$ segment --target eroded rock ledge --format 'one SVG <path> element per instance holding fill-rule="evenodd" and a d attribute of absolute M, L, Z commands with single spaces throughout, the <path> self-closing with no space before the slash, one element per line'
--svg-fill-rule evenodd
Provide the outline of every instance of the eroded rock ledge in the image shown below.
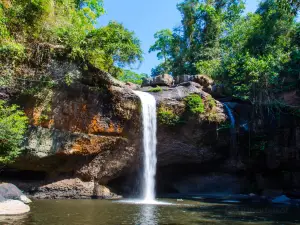
<path fill-rule="evenodd" d="M 140 102 L 138 98 L 129 87 L 113 78 L 108 74 L 91 67 L 87 70 L 82 70 L 75 65 L 53 61 L 48 72 L 57 79 L 68 73 L 73 74 L 75 78 L 73 83 L 69 86 L 65 84 L 55 87 L 41 96 L 25 96 L 18 99 L 19 103 L 23 106 L 31 124 L 24 147 L 27 151 L 13 165 L 4 172 L 3 180 L 12 180 L 28 193 L 35 198 L 81 198 L 98 197 L 113 198 L 117 196 L 107 188 L 121 177 L 130 177 L 134 183 L 139 179 L 141 146 L 141 127 Z M 187 115 L 182 115 L 186 119 L 185 123 L 172 128 L 159 123 L 158 131 L 158 159 L 159 167 L 181 163 L 205 163 L 220 159 L 225 156 L 218 149 L 228 146 L 228 138 L 221 139 L 217 131 L 217 125 L 227 119 L 221 103 L 213 99 L 204 89 L 199 79 L 198 83 L 188 81 L 158 93 L 151 93 L 157 98 L 158 108 L 167 107 L 180 113 L 185 111 L 185 98 L 192 93 L 201 96 L 208 111 L 214 115 L 208 113 L 198 118 Z M 33 179 L 22 176 L 22 172 L 29 174 Z M 119 185 L 113 185 L 113 190 L 120 191 Z M 209 101 L 214 101 L 213 107 L 209 107 Z M 147 87 L 141 90 L 147 91 Z"/>

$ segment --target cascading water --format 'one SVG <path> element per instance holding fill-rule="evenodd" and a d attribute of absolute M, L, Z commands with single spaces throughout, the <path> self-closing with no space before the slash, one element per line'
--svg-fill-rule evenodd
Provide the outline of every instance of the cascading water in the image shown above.
<path fill-rule="evenodd" d="M 231 110 L 227 104 L 225 103 L 223 103 L 223 104 L 227 111 L 229 118 L 231 122 L 230 130 L 231 136 L 231 155 L 234 156 L 236 155 L 236 138 L 235 123 L 235 119 Z"/>
<path fill-rule="evenodd" d="M 143 202 L 148 204 L 155 203 L 155 185 L 156 165 L 157 161 L 156 154 L 156 146 L 157 142 L 156 135 L 157 126 L 156 109 L 156 101 L 154 97 L 150 94 L 144 92 L 136 91 L 135 90 L 135 94 L 140 98 L 142 105 L 143 129 L 143 141 L 144 155 L 143 188 Z"/>
<path fill-rule="evenodd" d="M 226 103 L 223 103 L 223 104 L 225 107 L 228 113 L 228 115 L 230 119 L 231 123 L 231 127 L 235 127 L 235 119 L 230 108 L 229 107 Z"/>

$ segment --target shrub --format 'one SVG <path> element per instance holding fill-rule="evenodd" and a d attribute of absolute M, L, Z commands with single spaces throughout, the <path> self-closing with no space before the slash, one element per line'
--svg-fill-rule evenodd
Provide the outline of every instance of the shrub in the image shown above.
<path fill-rule="evenodd" d="M 189 111 L 193 114 L 201 114 L 205 112 L 204 104 L 202 98 L 197 94 L 191 94 L 185 98 L 186 105 Z"/>
<path fill-rule="evenodd" d="M 161 92 L 164 90 L 159 86 L 158 86 L 154 88 L 151 88 L 147 91 L 150 92 Z"/>
<path fill-rule="evenodd" d="M 21 152 L 21 145 L 24 139 L 24 134 L 27 128 L 28 119 L 25 115 L 23 111 L 19 110 L 18 106 L 14 105 L 10 106 L 7 106 L 5 101 L 0 101 L 0 131 L 1 129 L 0 136 L 0 164 L 6 164 L 11 163 Z"/>
<path fill-rule="evenodd" d="M 9 41 L 8 42 L 2 43 L 0 43 L 0 60 L 6 61 L 9 60 L 18 61 L 22 61 L 25 57 L 25 47 L 21 44 L 15 42 Z"/>
<path fill-rule="evenodd" d="M 160 123 L 166 125 L 170 126 L 174 126 L 178 124 L 180 121 L 180 117 L 177 115 L 171 110 L 167 109 L 163 107 L 160 107 L 158 111 L 158 118 Z"/>

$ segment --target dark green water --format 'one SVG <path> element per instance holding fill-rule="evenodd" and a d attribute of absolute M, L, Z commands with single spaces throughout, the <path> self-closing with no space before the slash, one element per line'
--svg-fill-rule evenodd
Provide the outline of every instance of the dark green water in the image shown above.
<path fill-rule="evenodd" d="M 168 200 L 168 202 L 176 203 L 173 205 L 137 205 L 121 203 L 113 201 L 99 200 L 41 200 L 39 201 L 34 201 L 31 207 L 31 212 L 27 215 L 11 217 L 0 217 L 0 224 L 31 225 L 112 225 L 130 224 L 137 225 L 154 225 L 158 224 L 165 225 L 177 225 L 186 224 L 190 225 L 199 224 L 217 224 L 221 225 L 226 224 L 230 225 L 241 224 L 255 225 L 292 224 L 300 224 L 300 208 L 284 206 L 267 206 L 231 204 L 213 203 L 207 203 L 195 201 L 187 201 L 179 202 Z"/>

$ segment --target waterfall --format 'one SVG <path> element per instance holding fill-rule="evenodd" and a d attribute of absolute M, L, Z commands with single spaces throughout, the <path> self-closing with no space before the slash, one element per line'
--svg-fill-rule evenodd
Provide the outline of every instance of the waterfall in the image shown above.
<path fill-rule="evenodd" d="M 142 105 L 143 129 L 143 140 L 144 158 L 143 163 L 144 161 L 143 170 L 143 201 L 146 203 L 151 203 L 155 202 L 155 185 L 156 165 L 157 161 L 156 154 L 156 146 L 157 142 L 156 135 L 157 126 L 156 109 L 156 101 L 154 97 L 150 94 L 145 92 L 135 91 L 135 94 L 140 98 Z"/>
<path fill-rule="evenodd" d="M 231 110 L 227 104 L 225 103 L 223 103 L 223 104 L 227 111 L 231 124 L 230 128 L 231 138 L 231 154 L 232 156 L 236 156 L 236 138 L 235 123 L 235 119 Z"/>
<path fill-rule="evenodd" d="M 228 113 L 228 115 L 230 119 L 231 123 L 231 129 L 233 127 L 234 129 L 235 125 L 235 119 L 233 115 L 231 110 L 226 103 L 223 103 L 223 104 L 225 107 Z"/>

